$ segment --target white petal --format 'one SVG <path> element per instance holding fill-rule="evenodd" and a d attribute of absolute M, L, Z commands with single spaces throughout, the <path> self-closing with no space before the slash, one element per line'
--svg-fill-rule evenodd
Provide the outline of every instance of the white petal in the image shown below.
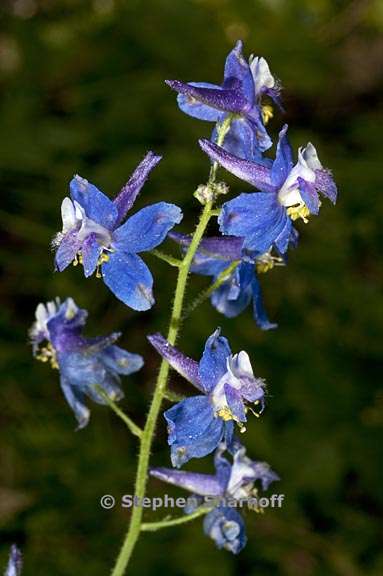
<path fill-rule="evenodd" d="M 65 233 L 74 228 L 76 223 L 75 207 L 74 207 L 73 203 L 69 197 L 65 197 L 61 205 L 61 214 L 62 218 L 63 226 L 62 232 Z"/>
<path fill-rule="evenodd" d="M 275 84 L 275 80 L 270 71 L 269 66 L 266 60 L 262 57 L 256 57 L 251 60 L 250 66 L 254 81 L 255 92 L 257 96 L 264 87 L 269 88 L 273 88 Z"/>
<path fill-rule="evenodd" d="M 310 141 L 304 149 L 303 148 L 302 154 L 309 168 L 315 171 L 315 170 L 322 169 L 323 167 L 318 157 L 317 152 L 315 148 L 311 142 Z"/>
<path fill-rule="evenodd" d="M 36 320 L 38 324 L 43 325 L 48 317 L 48 313 L 46 309 L 44 304 L 40 303 L 39 303 L 36 309 L 35 314 Z"/>
<path fill-rule="evenodd" d="M 237 356 L 237 363 L 239 370 L 248 374 L 253 375 L 253 371 L 250 360 L 249 356 L 246 351 L 241 351 Z"/>

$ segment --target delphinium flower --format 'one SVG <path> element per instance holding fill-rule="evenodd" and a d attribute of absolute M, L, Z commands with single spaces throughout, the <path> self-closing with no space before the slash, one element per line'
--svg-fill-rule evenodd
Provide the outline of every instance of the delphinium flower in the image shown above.
<path fill-rule="evenodd" d="M 22 568 L 22 561 L 21 554 L 19 550 L 16 545 L 12 545 L 9 560 L 4 576 L 20 576 Z"/>
<path fill-rule="evenodd" d="M 170 484 L 186 489 L 193 494 L 193 499 L 198 504 L 207 506 L 214 503 L 214 507 L 207 514 L 204 519 L 204 532 L 215 541 L 218 548 L 223 548 L 236 554 L 240 552 L 246 544 L 247 540 L 244 521 L 242 515 L 235 509 L 236 505 L 247 501 L 250 508 L 257 495 L 257 490 L 253 484 L 259 480 L 262 490 L 267 490 L 271 483 L 280 479 L 271 469 L 267 463 L 253 461 L 247 457 L 245 448 L 236 442 L 233 451 L 232 463 L 223 456 L 224 446 L 220 446 L 216 452 L 214 460 L 216 471 L 214 475 L 182 471 L 164 468 L 155 468 L 150 470 L 151 475 Z M 194 507 L 187 507 L 186 512 L 192 512 Z"/>
<path fill-rule="evenodd" d="M 265 58 L 252 57 L 247 62 L 242 54 L 242 42 L 238 41 L 226 59 L 223 84 L 219 85 L 203 82 L 192 82 L 186 83 L 176 80 L 170 80 L 166 81 L 169 86 L 178 93 L 178 104 L 181 110 L 187 114 L 196 118 L 217 123 L 223 123 L 230 115 L 231 121 L 230 128 L 225 137 L 224 148 L 229 151 L 241 157 L 250 159 L 261 158 L 261 152 L 266 150 L 273 144 L 265 128 L 266 123 L 272 115 L 272 109 L 270 105 L 262 106 L 262 98 L 267 95 L 280 106 L 280 88 L 278 83 L 271 73 Z M 216 127 L 213 132 L 213 142 L 217 137 Z"/>
<path fill-rule="evenodd" d="M 254 375 L 248 354 L 244 351 L 233 355 L 226 338 L 220 335 L 219 328 L 207 339 L 204 352 L 199 363 L 185 355 L 169 344 L 161 334 L 155 334 L 148 337 L 152 345 L 171 366 L 197 388 L 200 395 L 189 397 L 174 405 L 164 413 L 168 426 L 168 442 L 171 447 L 171 459 L 173 466 L 180 467 L 190 459 L 202 457 L 212 452 L 224 438 L 228 446 L 232 439 L 234 421 L 238 424 L 241 431 L 245 431 L 246 413 L 250 406 L 244 404 L 253 404 L 263 409 L 265 390 L 265 381 Z"/>
<path fill-rule="evenodd" d="M 265 311 L 258 274 L 266 272 L 276 266 L 283 265 L 284 261 L 281 257 L 273 255 L 269 252 L 262 254 L 247 254 L 244 259 L 243 238 L 228 236 L 224 237 L 213 237 L 202 239 L 190 270 L 194 273 L 213 277 L 213 283 L 217 282 L 222 274 L 233 264 L 234 268 L 217 289 L 211 293 L 211 303 L 217 310 L 229 318 L 236 317 L 252 303 L 254 319 L 259 327 L 264 330 L 276 328 L 277 324 L 270 322 Z M 171 231 L 170 238 L 185 248 L 190 244 L 190 237 Z"/>
<path fill-rule="evenodd" d="M 88 314 L 86 310 L 78 308 L 72 298 L 67 298 L 62 304 L 58 298 L 54 301 L 38 305 L 36 311 L 36 320 L 30 331 L 34 356 L 39 360 L 50 363 L 53 368 L 59 369 L 61 387 L 68 404 L 72 409 L 78 422 L 78 429 L 86 426 L 89 420 L 90 412 L 85 403 L 86 395 L 98 404 L 106 404 L 105 400 L 97 388 L 101 388 L 111 400 L 118 401 L 123 397 L 123 392 L 120 387 L 120 375 L 127 375 L 137 371 L 143 366 L 143 360 L 141 356 L 127 352 L 114 344 L 121 334 L 116 332 L 106 336 L 87 338 L 82 335 L 82 330 L 85 325 Z"/>
<path fill-rule="evenodd" d="M 162 242 L 170 229 L 182 219 L 182 211 L 173 204 L 161 202 L 147 206 L 122 223 L 151 171 L 162 158 L 149 152 L 113 202 L 92 184 L 79 176 L 75 176 L 70 183 L 70 196 L 63 200 L 61 208 L 63 227 L 62 232 L 56 235 L 53 243 L 56 248 L 55 263 L 57 270 L 62 271 L 71 263 L 83 265 L 85 277 L 91 276 L 96 270 L 97 276 L 102 277 L 105 283 L 114 294 L 127 305 L 136 310 L 148 310 L 154 303 L 152 291 L 153 279 L 150 271 L 138 253 L 151 250 Z"/>
<path fill-rule="evenodd" d="M 306 223 L 310 214 L 318 214 L 321 203 L 318 192 L 335 203 L 337 196 L 337 188 L 330 172 L 322 167 L 315 148 L 311 143 L 298 149 L 298 161 L 294 166 L 292 150 L 287 138 L 287 125 L 280 131 L 275 160 L 270 167 L 251 161 L 244 160 L 227 152 L 222 148 L 205 139 L 200 141 L 200 145 L 210 158 L 241 179 L 255 186 L 260 191 L 253 193 L 243 193 L 224 204 L 218 220 L 222 234 L 232 235 L 244 238 L 243 250 L 253 252 L 265 253 L 275 247 L 280 254 L 285 254 L 290 243 L 296 243 L 298 234 L 292 222 L 301 217 Z"/>

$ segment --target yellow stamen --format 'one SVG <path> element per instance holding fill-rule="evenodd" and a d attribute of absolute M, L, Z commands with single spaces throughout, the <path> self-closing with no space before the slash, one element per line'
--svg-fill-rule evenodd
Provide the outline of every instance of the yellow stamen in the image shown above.
<path fill-rule="evenodd" d="M 224 407 L 217 411 L 217 416 L 224 420 L 224 421 L 235 420 L 235 418 L 232 413 L 230 409 L 228 407 Z"/>
<path fill-rule="evenodd" d="M 310 214 L 309 210 L 306 205 L 303 203 L 298 205 L 289 207 L 287 210 L 287 213 L 294 222 L 296 220 L 301 217 L 305 224 L 306 223 L 308 222 L 308 217 Z"/>
<path fill-rule="evenodd" d="M 257 261 L 256 265 L 256 269 L 258 273 L 265 273 L 272 269 L 274 266 L 274 262 L 271 260 L 267 261 Z"/>
<path fill-rule="evenodd" d="M 52 368 L 58 370 L 59 366 L 57 361 L 56 352 L 50 342 L 46 346 L 41 348 L 39 352 L 40 353 L 36 355 L 36 359 L 44 363 L 49 362 L 50 362 Z"/>
<path fill-rule="evenodd" d="M 257 258 L 256 265 L 256 271 L 259 273 L 265 273 L 274 268 L 275 265 L 284 265 L 282 258 L 271 255 L 270 252 L 266 252 Z"/>
<path fill-rule="evenodd" d="M 271 105 L 263 105 L 262 108 L 262 117 L 264 125 L 266 125 L 273 116 L 274 115 L 273 108 Z"/>

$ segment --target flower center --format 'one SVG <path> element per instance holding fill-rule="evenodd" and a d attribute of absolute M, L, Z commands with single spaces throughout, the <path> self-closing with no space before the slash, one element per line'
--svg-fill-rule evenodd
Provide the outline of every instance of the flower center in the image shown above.
<path fill-rule="evenodd" d="M 39 353 L 35 356 L 37 360 L 38 360 L 44 363 L 49 362 L 50 362 L 52 368 L 56 369 L 60 368 L 59 367 L 57 360 L 56 352 L 51 343 L 47 343 L 47 345 L 43 347 L 40 348 Z"/>
<path fill-rule="evenodd" d="M 290 218 L 294 221 L 300 218 L 302 219 L 304 223 L 308 223 L 308 218 L 310 214 L 310 212 L 306 205 L 303 202 L 297 205 L 288 207 L 287 209 L 287 213 Z"/>
<path fill-rule="evenodd" d="M 259 273 L 265 273 L 274 268 L 274 266 L 283 266 L 284 264 L 283 258 L 275 256 L 273 256 L 269 251 L 256 258 L 256 271 Z"/>
<path fill-rule="evenodd" d="M 262 116 L 263 121 L 264 125 L 267 125 L 270 119 L 273 118 L 274 115 L 273 108 L 271 105 L 263 105 L 261 110 Z"/>

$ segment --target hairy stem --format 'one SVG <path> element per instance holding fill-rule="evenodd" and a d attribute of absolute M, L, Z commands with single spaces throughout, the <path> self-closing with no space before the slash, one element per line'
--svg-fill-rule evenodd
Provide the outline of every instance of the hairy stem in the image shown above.
<path fill-rule="evenodd" d="M 96 385 L 95 388 L 98 394 L 104 399 L 107 404 L 121 419 L 126 425 L 132 434 L 133 434 L 139 438 L 143 437 L 142 436 L 143 430 L 133 422 L 130 417 L 126 415 L 124 411 L 111 399 L 101 386 Z"/>
<path fill-rule="evenodd" d="M 151 254 L 152 254 L 158 258 L 166 262 L 170 265 L 174 267 L 178 267 L 179 268 L 182 264 L 182 260 L 180 260 L 174 257 L 159 250 L 155 249 L 154 248 L 151 252 Z"/>
<path fill-rule="evenodd" d="M 135 486 L 135 495 L 141 500 L 145 495 L 148 473 L 149 461 L 154 432 L 161 407 L 166 391 L 167 382 L 170 366 L 163 358 L 161 364 L 152 400 L 141 440 Z M 182 312 L 187 281 L 193 259 L 212 215 L 213 202 L 209 201 L 204 205 L 199 222 L 196 228 L 187 251 L 179 266 L 178 275 L 171 316 L 169 324 L 167 339 L 170 344 L 174 345 L 177 339 L 182 319 Z M 120 576 L 124 575 L 133 551 L 141 531 L 143 507 L 133 507 L 129 528 L 111 576 Z M 230 125 L 231 118 L 229 116 L 218 128 L 217 145 L 222 144 Z M 208 185 L 213 185 L 215 180 L 218 164 L 214 163 L 211 168 Z"/>

